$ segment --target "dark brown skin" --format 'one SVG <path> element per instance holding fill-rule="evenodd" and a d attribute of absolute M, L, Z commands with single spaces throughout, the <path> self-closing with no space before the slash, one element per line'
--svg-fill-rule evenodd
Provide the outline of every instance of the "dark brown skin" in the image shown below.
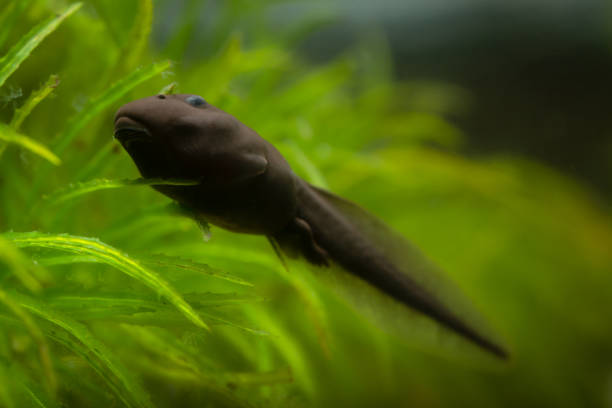
<path fill-rule="evenodd" d="M 410 269 L 420 267 L 419 254 L 381 222 L 355 204 L 310 185 L 296 175 L 276 148 L 234 117 L 207 103 L 199 95 L 158 95 L 130 102 L 119 109 L 115 117 L 115 136 L 130 155 L 144 178 L 198 180 L 198 185 L 154 185 L 155 189 L 175 200 L 194 213 L 195 217 L 236 232 L 265 235 L 291 257 L 302 256 L 312 264 L 326 266 L 333 262 L 404 304 L 430 317 L 493 354 L 505 358 L 508 353 L 467 325 L 447 307 L 412 278 Z M 395 254 L 407 253 L 400 256 L 408 261 L 400 262 Z"/>

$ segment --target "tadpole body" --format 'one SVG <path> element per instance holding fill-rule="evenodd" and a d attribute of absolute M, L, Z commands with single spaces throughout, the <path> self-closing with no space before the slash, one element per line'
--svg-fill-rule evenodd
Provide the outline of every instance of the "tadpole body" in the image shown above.
<path fill-rule="evenodd" d="M 506 357 L 506 351 L 466 323 L 440 299 L 420 284 L 413 274 L 416 268 L 423 268 L 422 256 L 406 241 L 361 207 L 331 193 L 312 186 L 294 173 L 288 163 L 275 147 L 233 116 L 209 104 L 197 95 L 158 95 L 133 101 L 120 108 L 115 117 L 115 136 L 131 157 L 144 178 L 166 178 L 198 181 L 197 185 L 154 185 L 155 189 L 192 211 L 197 218 L 235 232 L 264 235 L 277 244 L 285 254 L 292 257 L 301 256 L 311 263 L 322 267 L 334 263 L 405 305 L 426 315 L 497 356 Z"/>

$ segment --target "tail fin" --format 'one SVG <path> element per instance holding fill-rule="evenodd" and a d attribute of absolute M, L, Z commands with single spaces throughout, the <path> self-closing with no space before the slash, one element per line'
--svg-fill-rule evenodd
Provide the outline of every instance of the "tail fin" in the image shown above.
<path fill-rule="evenodd" d="M 355 275 L 401 303 L 431 318 L 498 357 L 505 358 L 509 355 L 503 348 L 465 322 L 464 318 L 475 313 L 465 312 L 471 308 L 461 299 L 459 290 L 445 283 L 436 267 L 430 262 L 413 246 L 402 237 L 366 211 L 355 204 L 302 181 L 298 202 L 298 218 L 300 234 L 294 233 L 276 237 L 284 251 L 298 252 L 312 263 L 325 264 L 324 260 L 331 259 L 351 274 Z"/>

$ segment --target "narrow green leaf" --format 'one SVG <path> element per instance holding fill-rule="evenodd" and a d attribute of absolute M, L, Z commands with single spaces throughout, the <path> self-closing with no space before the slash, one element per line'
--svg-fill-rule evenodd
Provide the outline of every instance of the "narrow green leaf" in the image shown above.
<path fill-rule="evenodd" d="M 53 90 L 59 85 L 59 77 L 56 75 L 51 75 L 45 84 L 39 89 L 33 92 L 20 108 L 17 108 L 9 125 L 16 131 L 18 131 L 22 123 L 25 119 L 38 104 L 53 92 Z"/>
<path fill-rule="evenodd" d="M 212 392 L 215 403 L 209 406 L 244 408 L 253 408 L 260 405 L 253 405 L 249 394 L 240 394 L 233 391 L 235 387 L 241 383 L 232 381 L 232 374 L 222 375 L 206 375 L 187 368 L 173 366 L 168 364 L 160 364 L 160 358 L 149 357 L 148 353 L 135 354 L 127 356 L 132 365 L 152 376 L 158 377 L 161 381 L 177 385 L 181 384 L 189 389 L 205 389 L 207 394 Z"/>
<path fill-rule="evenodd" d="M 74 117 L 69 122 L 58 138 L 54 150 L 56 153 L 61 154 L 76 136 L 91 120 L 105 109 L 115 103 L 121 98 L 138 85 L 169 69 L 171 65 L 170 61 L 158 63 L 154 63 L 146 67 L 138 69 L 117 82 L 100 95 L 94 98 Z"/>
<path fill-rule="evenodd" d="M 39 355 L 44 372 L 45 382 L 48 391 L 53 394 L 57 388 L 57 380 L 50 357 L 48 345 L 39 327 L 33 320 L 29 314 L 13 297 L 6 292 L 0 289 L 0 303 L 4 304 L 24 325 L 38 346 Z"/>
<path fill-rule="evenodd" d="M 188 344 L 178 339 L 170 332 L 156 328 L 131 325 L 127 324 L 121 324 L 119 328 L 123 331 L 137 343 L 139 348 L 145 350 L 161 359 L 168 361 L 164 366 L 169 368 L 170 364 L 183 368 L 187 368 L 210 381 L 209 376 L 203 373 L 203 367 L 208 371 L 214 367 L 214 363 L 208 360 Z"/>
<path fill-rule="evenodd" d="M 49 296 L 45 298 L 45 302 L 59 312 L 68 314 L 75 319 L 86 321 L 98 320 L 149 326 L 153 325 L 162 327 L 175 326 L 186 327 L 186 322 L 171 306 L 152 298 L 140 294 L 128 293 L 108 293 L 106 294 L 78 295 L 70 294 Z M 234 315 L 228 317 L 221 311 L 220 306 L 233 306 L 248 303 L 261 302 L 261 298 L 249 295 L 239 295 L 231 293 L 194 293 L 188 297 L 200 314 L 205 314 L 211 325 L 218 325 L 231 326 L 254 335 L 267 336 L 267 332 L 244 324 Z"/>
<path fill-rule="evenodd" d="M 45 301 L 59 311 L 68 312 L 73 317 L 78 316 L 79 319 L 92 319 L 144 313 L 154 313 L 160 311 L 177 313 L 170 306 L 150 297 L 132 293 L 105 293 L 107 294 L 80 295 L 68 294 L 45 297 Z M 249 295 L 239 295 L 231 293 L 199 293 L 188 296 L 196 308 L 209 308 L 213 310 L 218 307 L 261 301 L 261 298 Z"/>
<path fill-rule="evenodd" d="M 178 86 L 178 83 L 176 82 L 171 82 L 171 83 L 162 88 L 157 94 L 168 95 L 175 93 Z"/>
<path fill-rule="evenodd" d="M 205 264 L 196 262 L 178 257 L 157 254 L 140 260 L 149 265 L 165 266 L 198 272 L 217 278 L 232 282 L 240 285 L 252 287 L 253 284 L 241 278 L 224 272 L 211 267 Z"/>
<path fill-rule="evenodd" d="M 121 400 L 130 407 L 147 407 L 152 406 L 144 389 L 132 378 L 127 369 L 120 364 L 112 353 L 103 343 L 96 339 L 86 326 L 54 310 L 46 305 L 24 295 L 13 295 L 22 307 L 45 320 L 61 328 L 74 337 L 83 345 L 86 352 L 79 352 L 108 383 Z M 92 359 L 92 355 L 101 362 L 104 368 L 113 375 L 109 378 Z"/>
<path fill-rule="evenodd" d="M 58 204 L 73 199 L 82 195 L 101 190 L 120 188 L 130 186 L 168 185 L 181 185 L 186 186 L 193 185 L 197 185 L 199 181 L 187 180 L 159 179 L 147 179 L 139 178 L 137 179 L 109 180 L 110 179 L 96 179 L 85 182 L 72 183 L 65 188 L 56 191 L 45 197 L 49 204 Z"/>
<path fill-rule="evenodd" d="M 151 31 L 153 16 L 153 4 L 152 0 L 138 0 L 138 11 L 136 14 L 136 18 L 132 26 L 133 27 L 126 44 L 123 61 L 124 68 L 128 70 L 135 66 L 140 57 L 147 47 L 149 35 Z"/>
<path fill-rule="evenodd" d="M 59 15 L 48 19 L 31 29 L 18 43 L 14 45 L 0 61 L 0 87 L 4 84 L 7 79 L 12 73 L 16 71 L 21 64 L 41 42 L 59 26 L 65 19 L 71 15 L 81 7 L 83 3 L 74 3 Z"/>
<path fill-rule="evenodd" d="M 11 31 L 13 27 L 19 20 L 20 15 L 22 14 L 24 10 L 28 7 L 32 0 L 22 0 L 18 1 L 13 1 L 9 2 L 0 15 L 0 47 L 3 46 Z"/>
<path fill-rule="evenodd" d="M 11 386 L 11 376 L 7 368 L 1 360 L 0 363 L 0 406 L 8 408 L 12 408 L 16 406 L 11 392 L 12 387 Z"/>
<path fill-rule="evenodd" d="M 155 373 L 163 378 L 178 380 L 210 388 L 216 388 L 220 390 L 230 384 L 237 386 L 269 385 L 290 382 L 292 378 L 290 372 L 287 368 L 265 372 L 226 372 L 213 361 L 209 361 L 197 348 L 191 347 L 183 341 L 179 340 L 169 332 L 155 328 L 122 324 L 121 327 L 139 346 L 155 356 L 152 361 L 164 361 L 164 364 L 157 364 L 163 370 L 155 370 Z M 149 362 L 141 355 L 133 356 L 141 365 Z"/>
<path fill-rule="evenodd" d="M 8 126 L 0 123 L 0 142 L 4 142 L 0 147 L 0 155 L 3 152 L 5 143 L 14 143 L 45 159 L 55 165 L 61 164 L 61 159 L 48 149 L 48 148 L 34 140 L 15 131 Z"/>
<path fill-rule="evenodd" d="M 288 160 L 293 163 L 294 163 L 302 169 L 309 182 L 321 188 L 328 188 L 328 184 L 325 178 L 314 163 L 311 160 L 308 156 L 296 143 L 291 140 L 288 140 L 283 144 L 286 145 L 291 156 Z"/>
<path fill-rule="evenodd" d="M 304 348 L 304 344 L 297 338 L 297 334 L 289 330 L 277 319 L 265 310 L 252 308 L 247 311 L 252 314 L 259 324 L 266 328 L 275 337 L 275 347 L 292 369 L 292 375 L 295 379 L 297 383 L 301 385 L 306 394 L 313 395 L 316 391 L 315 378 L 312 365 Z M 249 349 L 248 355 L 252 355 Z"/>
<path fill-rule="evenodd" d="M 230 383 L 235 385 L 248 386 L 255 386 L 272 385 L 293 382 L 293 376 L 291 370 L 286 368 L 262 372 L 242 372 L 226 373 L 219 376 L 224 379 L 226 383 Z"/>
<path fill-rule="evenodd" d="M 192 226 L 192 222 L 188 219 L 189 214 L 181 212 L 179 205 L 175 203 L 145 207 L 139 210 L 130 212 L 125 216 L 120 218 L 106 228 L 101 234 L 107 241 L 119 241 L 144 229 L 149 230 L 155 227 L 165 229 L 165 231 L 174 231 Z"/>
<path fill-rule="evenodd" d="M 112 165 L 113 161 L 111 157 L 109 157 L 117 145 L 117 143 L 109 138 L 105 144 L 98 148 L 93 157 L 90 157 L 86 164 L 79 170 L 73 178 L 73 182 L 83 182 L 84 180 L 91 179 L 95 175 L 103 173 L 103 169 Z"/>
<path fill-rule="evenodd" d="M 27 289 L 33 292 L 38 292 L 41 290 L 42 286 L 37 277 L 32 272 L 35 265 L 28 259 L 9 241 L 1 237 L 0 238 L 0 261 L 7 265 L 10 270 L 21 282 Z"/>
<path fill-rule="evenodd" d="M 78 263 L 100 263 L 99 259 L 95 257 L 84 255 L 62 255 L 60 256 L 54 256 L 39 258 L 36 259 L 36 264 L 44 266 L 51 266 L 71 264 Z"/>
<path fill-rule="evenodd" d="M 128 275 L 140 281 L 163 296 L 179 310 L 186 318 L 199 327 L 209 329 L 209 327 L 171 285 L 154 272 L 144 267 L 139 263 L 116 249 L 94 238 L 75 236 L 64 234 L 55 235 L 37 232 L 28 232 L 24 233 L 8 233 L 3 235 L 19 247 L 39 247 L 55 249 L 82 255 L 89 255 L 97 258 L 102 262 L 114 267 Z"/>
<path fill-rule="evenodd" d="M 122 321 L 126 317 L 137 315 L 144 313 L 155 315 L 163 311 L 166 314 L 171 314 L 183 321 L 185 320 L 175 310 L 159 301 L 134 296 L 128 297 L 124 294 L 113 294 L 111 295 L 73 296 L 69 295 L 65 296 L 55 296 L 44 299 L 48 304 L 55 309 L 69 315 L 73 318 L 81 321 L 92 322 L 96 320 L 111 321 Z"/>
<path fill-rule="evenodd" d="M 211 322 L 211 324 L 218 324 L 225 325 L 239 329 L 256 336 L 269 336 L 270 332 L 269 331 L 251 327 L 246 325 L 220 316 L 216 314 L 208 313 L 210 312 L 201 311 L 201 314 L 207 317 Z"/>
<path fill-rule="evenodd" d="M 31 401 L 31 406 L 41 408 L 58 408 L 59 406 L 55 401 L 51 400 L 48 396 L 44 395 L 43 391 L 34 384 L 28 381 L 20 381 L 20 387 L 25 395 L 27 395 Z"/>
<path fill-rule="evenodd" d="M 330 354 L 328 339 L 329 338 L 326 312 L 318 295 L 313 289 L 311 284 L 307 281 L 300 278 L 291 272 L 283 254 L 275 240 L 269 238 L 269 242 L 280 261 L 282 268 L 278 268 L 281 275 L 292 285 L 305 307 L 312 324 L 316 332 L 322 350 L 328 355 Z"/>

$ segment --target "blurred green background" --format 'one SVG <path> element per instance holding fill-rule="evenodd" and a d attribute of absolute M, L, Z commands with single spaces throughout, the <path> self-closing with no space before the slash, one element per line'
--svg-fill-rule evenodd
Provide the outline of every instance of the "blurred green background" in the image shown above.
<path fill-rule="evenodd" d="M 80 3 L 50 0 L 19 0 L 0 4 L 0 343 L 0 407 L 175 407 L 339 407 L 546 407 L 612 407 L 612 225 L 610 215 L 610 121 L 606 103 L 611 81 L 609 6 L 598 2 L 517 3 L 511 8 L 484 7 L 481 2 L 382 2 L 378 5 L 343 2 L 93 0 Z M 512 353 L 508 362 L 495 361 L 436 325 L 377 301 L 360 300 L 361 289 L 333 279 L 338 270 L 318 270 L 296 261 L 285 271 L 264 238 L 233 234 L 213 227 L 210 235 L 170 206 L 170 201 L 143 184 L 132 162 L 112 139 L 113 114 L 122 103 L 161 92 L 195 93 L 241 120 L 279 148 L 301 177 L 359 203 L 416 244 L 474 304 Z"/>

